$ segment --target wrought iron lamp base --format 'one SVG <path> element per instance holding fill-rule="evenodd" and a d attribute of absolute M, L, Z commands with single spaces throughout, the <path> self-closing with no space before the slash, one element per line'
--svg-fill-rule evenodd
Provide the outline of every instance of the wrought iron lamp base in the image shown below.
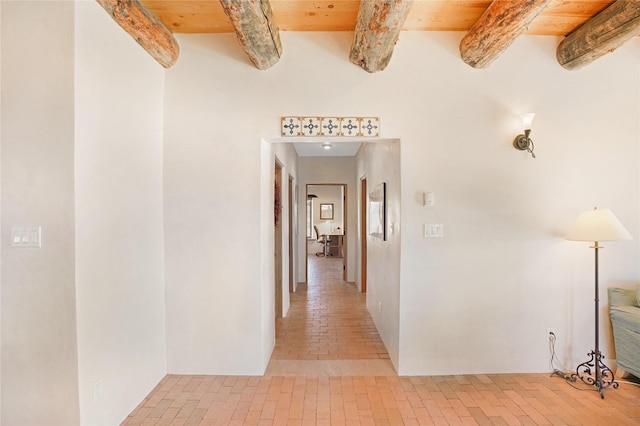
<path fill-rule="evenodd" d="M 604 399 L 604 390 L 610 387 L 618 388 L 619 384 L 615 381 L 613 372 L 604 364 L 602 360 L 604 357 L 600 351 L 596 349 L 589 352 L 590 359 L 579 365 L 578 366 L 575 373 L 570 376 L 570 380 L 576 382 L 578 378 L 585 384 L 592 386 L 595 386 L 602 399 Z"/>

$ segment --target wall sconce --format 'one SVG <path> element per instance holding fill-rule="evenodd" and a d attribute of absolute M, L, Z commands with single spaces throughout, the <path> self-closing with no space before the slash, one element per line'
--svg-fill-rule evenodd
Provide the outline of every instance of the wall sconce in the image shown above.
<path fill-rule="evenodd" d="M 328 150 L 330 150 L 332 147 L 331 143 L 327 142 L 326 142 L 322 144 L 323 149 Z"/>
<path fill-rule="evenodd" d="M 523 124 L 524 130 L 524 134 L 517 135 L 514 140 L 513 144 L 516 149 L 521 150 L 526 150 L 531 154 L 533 158 L 537 158 L 533 152 L 534 146 L 532 139 L 529 136 L 531 132 L 531 125 L 533 120 L 535 116 L 535 113 L 524 113 L 520 115 Z"/>

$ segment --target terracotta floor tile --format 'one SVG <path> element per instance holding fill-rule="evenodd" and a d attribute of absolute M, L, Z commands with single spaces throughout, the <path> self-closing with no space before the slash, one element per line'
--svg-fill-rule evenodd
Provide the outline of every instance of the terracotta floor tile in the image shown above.
<path fill-rule="evenodd" d="M 573 388 L 562 380 L 544 374 L 465 375 L 417 377 L 397 377 L 385 348 L 365 307 L 365 295 L 358 293 L 353 285 L 341 281 L 341 259 L 310 257 L 310 284 L 300 286 L 291 299 L 291 307 L 287 318 L 278 320 L 276 326 L 276 346 L 265 377 L 167 375 L 124 421 L 122 425 L 196 425 L 203 426 L 226 425 L 330 426 L 421 425 L 530 425 L 561 424 L 587 426 L 640 424 L 640 388 L 622 383 L 619 389 L 608 389 L 604 401 L 597 393 Z"/>

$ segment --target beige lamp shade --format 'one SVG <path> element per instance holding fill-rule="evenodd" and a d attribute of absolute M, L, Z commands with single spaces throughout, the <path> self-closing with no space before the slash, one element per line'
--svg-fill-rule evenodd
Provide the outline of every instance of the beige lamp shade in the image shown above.
<path fill-rule="evenodd" d="M 599 209 L 595 208 L 592 210 L 585 211 L 579 215 L 575 224 L 566 237 L 567 240 L 578 241 L 592 241 L 596 242 L 626 240 L 634 239 L 609 209 Z"/>

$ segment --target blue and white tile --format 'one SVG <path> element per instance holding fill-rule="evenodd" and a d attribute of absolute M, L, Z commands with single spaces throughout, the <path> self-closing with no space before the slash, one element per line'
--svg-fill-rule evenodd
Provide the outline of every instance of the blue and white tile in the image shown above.
<path fill-rule="evenodd" d="M 321 134 L 325 136 L 337 136 L 341 135 L 340 122 L 339 118 L 335 117 L 326 117 L 322 119 Z"/>
<path fill-rule="evenodd" d="M 341 121 L 340 127 L 341 135 L 346 136 L 359 136 L 360 130 L 360 122 L 358 118 L 354 117 L 343 117 Z"/>
<path fill-rule="evenodd" d="M 302 129 L 301 128 L 302 135 L 307 136 L 319 136 L 321 133 L 321 119 L 318 117 L 303 117 L 301 121 L 301 125 Z"/>
<path fill-rule="evenodd" d="M 361 118 L 360 127 L 360 131 L 362 136 L 373 137 L 377 137 L 380 133 L 380 128 L 379 119 L 376 117 L 367 117 Z"/>
<path fill-rule="evenodd" d="M 299 136 L 301 133 L 301 125 L 300 118 L 296 117 L 282 117 L 281 124 L 281 136 Z"/>

